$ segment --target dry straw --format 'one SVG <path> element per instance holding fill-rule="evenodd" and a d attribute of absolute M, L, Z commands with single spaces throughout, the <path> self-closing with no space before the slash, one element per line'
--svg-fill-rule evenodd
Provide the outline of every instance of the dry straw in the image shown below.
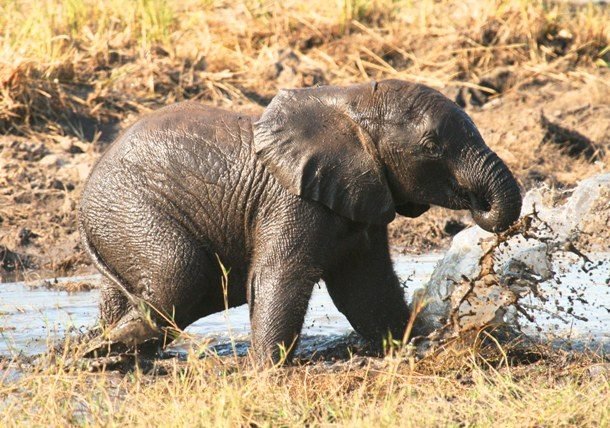
<path fill-rule="evenodd" d="M 304 86 L 323 83 L 340 84 L 368 79 L 399 78 L 422 82 L 435 87 L 458 86 L 477 87 L 478 78 L 499 66 L 511 66 L 520 69 L 516 86 L 541 75 L 560 80 L 598 79 L 590 67 L 607 67 L 610 13 L 606 7 L 590 5 L 577 8 L 568 2 L 510 0 L 460 1 L 431 1 L 350 0 L 301 2 L 295 1 L 202 1 L 170 2 L 162 0 L 110 1 L 75 0 L 1 1 L 0 6 L 0 26 L 3 30 L 0 49 L 0 130 L 25 134 L 34 129 L 76 134 L 84 119 L 100 122 L 122 119 L 129 111 L 143 111 L 182 99 L 201 99 L 217 105 L 245 104 L 255 111 L 283 86 Z"/>

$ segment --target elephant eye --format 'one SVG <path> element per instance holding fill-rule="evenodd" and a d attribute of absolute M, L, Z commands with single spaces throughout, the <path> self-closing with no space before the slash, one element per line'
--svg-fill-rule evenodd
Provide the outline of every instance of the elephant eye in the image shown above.
<path fill-rule="evenodd" d="M 428 136 L 423 140 L 421 144 L 422 151 L 426 156 L 436 157 L 440 156 L 441 152 L 441 147 L 437 139 L 432 136 Z"/>

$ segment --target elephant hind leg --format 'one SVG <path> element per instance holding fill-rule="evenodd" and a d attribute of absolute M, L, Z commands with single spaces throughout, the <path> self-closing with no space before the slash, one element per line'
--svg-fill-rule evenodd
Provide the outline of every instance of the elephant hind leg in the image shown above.
<path fill-rule="evenodd" d="M 130 349 L 139 349 L 155 351 L 162 342 L 163 333 L 152 315 L 144 308 L 145 304 L 133 307 L 134 296 L 129 297 L 113 280 L 103 277 L 101 282 L 100 301 L 99 307 L 100 311 L 100 327 L 91 331 L 92 335 L 84 350 L 85 356 L 98 356 L 116 352 L 124 352 Z"/>
<path fill-rule="evenodd" d="M 129 300 L 124 291 L 119 288 L 113 281 L 104 276 L 101 281 L 100 286 L 100 300 L 99 304 L 100 320 L 103 325 L 112 325 L 117 323 L 131 308 Z"/>
<path fill-rule="evenodd" d="M 84 350 L 84 357 L 93 357 L 104 356 L 113 353 L 117 353 L 126 352 L 132 350 L 137 350 L 146 354 L 154 354 L 163 343 L 164 334 L 163 330 L 159 328 L 156 322 L 150 318 L 143 317 L 140 311 L 132 309 L 126 314 L 116 323 L 106 328 L 102 327 L 100 332 L 88 342 Z"/>
<path fill-rule="evenodd" d="M 127 284 L 106 278 L 102 281 L 100 310 L 102 333 L 89 345 L 90 355 L 135 349 L 154 352 L 172 341 L 180 330 L 202 317 L 224 309 L 219 269 L 212 259 L 198 244 L 187 237 L 176 232 L 171 240 L 159 240 L 153 250 L 140 251 L 136 248 L 131 254 L 131 262 L 140 268 L 137 275 L 132 276 Z"/>

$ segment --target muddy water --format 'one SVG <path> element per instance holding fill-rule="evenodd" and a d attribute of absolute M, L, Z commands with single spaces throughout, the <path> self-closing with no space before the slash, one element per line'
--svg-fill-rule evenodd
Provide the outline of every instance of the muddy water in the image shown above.
<path fill-rule="evenodd" d="M 477 227 L 466 228 L 453 238 L 451 246 L 439 263 L 423 292 L 427 304 L 418 316 L 431 346 L 492 323 L 504 323 L 527 336 L 566 347 L 609 348 L 610 316 L 610 255 L 607 241 L 600 241 L 598 248 L 606 252 L 583 254 L 580 248 L 594 247 L 589 243 L 606 228 L 609 220 L 606 214 L 610 202 L 610 173 L 592 176 L 582 181 L 573 189 L 557 194 L 554 189 L 543 186 L 528 191 L 524 197 L 520 220 L 504 233 L 496 236 Z M 442 325 L 440 319 L 450 319 L 449 323 Z"/>
<path fill-rule="evenodd" d="M 585 262 L 573 254 L 565 254 L 561 257 L 556 257 L 552 264 L 552 268 L 555 274 L 552 280 L 541 282 L 538 287 L 540 294 L 544 299 L 531 297 L 520 302 L 524 309 L 533 317 L 533 321 L 518 313 L 513 313 L 515 322 L 525 334 L 543 341 L 548 341 L 566 348 L 580 349 L 584 347 L 594 350 L 602 350 L 606 353 L 610 352 L 610 253 L 590 254 L 590 262 Z"/>
<path fill-rule="evenodd" d="M 67 331 L 75 329 L 83 331 L 95 323 L 97 315 L 97 302 L 100 293 L 96 290 L 70 293 L 41 287 L 32 288 L 23 283 L 0 283 L 0 355 L 33 354 L 44 352 L 52 342 L 62 338 Z M 315 286 L 304 326 L 305 346 L 322 346 L 351 331 L 351 327 L 343 315 L 336 310 L 323 284 Z M 243 345 L 250 331 L 247 306 L 229 309 L 226 313 L 219 313 L 204 318 L 189 327 L 185 332 L 197 337 L 204 337 L 219 345 L 218 350 L 222 353 L 227 347 L 231 337 Z M 396 261 L 396 270 L 405 284 L 407 292 L 424 284 L 429 278 L 440 255 L 427 255 L 415 257 L 399 257 Z M 98 275 L 84 278 L 67 278 L 58 280 L 84 280 L 94 282 L 100 279 Z"/>
<path fill-rule="evenodd" d="M 99 294 L 97 290 L 71 293 L 51 289 L 41 286 L 29 286 L 22 282 L 0 284 L 0 355 L 33 354 L 43 352 L 51 341 L 64 336 L 65 332 L 74 328 L 83 328 L 94 323 L 97 313 L 97 299 Z M 77 278 L 81 280 L 98 281 L 99 275 Z"/>
<path fill-rule="evenodd" d="M 584 273 L 579 263 L 569 260 L 558 261 L 557 271 L 562 272 L 561 285 L 554 281 L 548 281 L 542 284 L 549 303 L 545 306 L 538 303 L 531 308 L 536 321 L 525 326 L 524 331 L 538 338 L 569 347 L 603 349 L 610 353 L 610 312 L 605 308 L 610 307 L 610 288 L 607 284 L 610 266 L 605 264 L 599 268 Z M 43 288 L 32 288 L 23 283 L 0 284 L 0 355 L 35 354 L 45 351 L 50 343 L 61 338 L 71 329 L 84 330 L 96 322 L 98 290 L 71 293 Z M 344 316 L 336 310 L 323 285 L 319 284 L 314 290 L 304 325 L 304 338 L 301 347 L 320 349 L 330 346 L 352 330 Z M 210 341 L 220 354 L 231 352 L 230 337 L 236 341 L 240 354 L 246 350 L 249 331 L 248 311 L 246 305 L 201 319 L 186 330 L 190 335 Z M 404 283 L 408 299 L 413 290 L 426 284 L 441 256 L 434 254 L 415 257 L 400 256 L 395 259 L 395 269 Z M 570 317 L 557 313 L 556 306 L 574 307 L 574 316 Z M 609 254 L 597 254 L 590 257 L 595 261 L 608 261 Z M 80 279 L 94 282 L 99 280 L 99 275 Z"/>

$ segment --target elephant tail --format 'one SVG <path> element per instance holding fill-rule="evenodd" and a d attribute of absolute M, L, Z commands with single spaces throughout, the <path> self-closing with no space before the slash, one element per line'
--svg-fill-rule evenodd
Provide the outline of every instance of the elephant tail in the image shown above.
<path fill-rule="evenodd" d="M 91 241 L 83 222 L 80 218 L 78 222 L 78 227 L 81 238 L 81 241 L 86 252 L 89 256 L 98 270 L 107 278 L 111 280 L 126 297 L 134 308 L 138 308 L 141 304 L 143 300 L 127 290 L 119 274 L 112 269 L 103 259 Z"/>

